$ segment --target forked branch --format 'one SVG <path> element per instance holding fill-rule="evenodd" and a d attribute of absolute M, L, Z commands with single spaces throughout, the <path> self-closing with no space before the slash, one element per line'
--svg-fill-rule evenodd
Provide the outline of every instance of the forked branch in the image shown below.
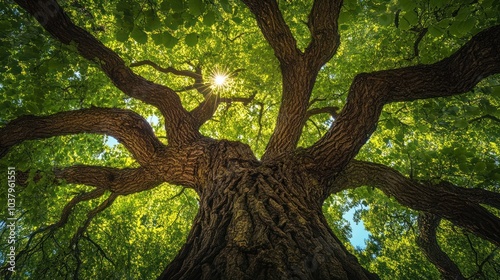
<path fill-rule="evenodd" d="M 104 134 L 112 136 L 127 148 L 139 163 L 144 164 L 148 163 L 164 145 L 158 140 L 149 124 L 144 118 L 130 110 L 106 108 L 91 108 L 87 109 L 57 113 L 49 116 L 38 117 L 36 116 L 24 116 L 10 122 L 4 127 L 0 129 L 0 157 L 4 156 L 7 152 L 9 148 L 24 141 L 66 135 L 84 133 L 89 133 Z"/>
<path fill-rule="evenodd" d="M 280 63 L 283 84 L 282 97 L 275 128 L 262 158 L 263 161 L 272 160 L 295 150 L 301 135 L 303 127 L 309 115 L 307 111 L 311 94 L 317 75 L 321 68 L 335 53 L 339 45 L 338 25 L 337 23 L 342 1 L 322 0 L 314 1 L 309 17 L 308 24 L 311 35 L 311 41 L 304 53 L 297 48 L 295 38 L 284 20 L 276 0 L 259 1 L 245 0 L 244 2 L 255 16 L 259 26 L 264 36 L 269 43 Z"/>
<path fill-rule="evenodd" d="M 342 5 L 343 0 L 315 0 L 308 19 L 308 25 L 311 35 L 311 40 L 305 52 L 308 59 L 312 63 L 314 70 L 322 66 L 332 58 L 340 44 L 340 37 L 338 33 L 338 19 Z"/>

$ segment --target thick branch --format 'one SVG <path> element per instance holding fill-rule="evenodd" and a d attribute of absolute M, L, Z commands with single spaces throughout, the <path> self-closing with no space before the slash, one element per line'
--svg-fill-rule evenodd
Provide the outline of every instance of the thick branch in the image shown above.
<path fill-rule="evenodd" d="M 96 166 L 75 165 L 70 167 L 56 170 L 55 175 L 56 179 L 63 180 L 68 183 L 77 184 L 82 184 L 95 187 L 98 189 L 107 190 L 120 195 L 126 195 L 147 190 L 155 187 L 162 182 L 151 170 L 142 167 L 136 168 L 131 168 L 119 169 L 110 167 Z"/>
<path fill-rule="evenodd" d="M 419 99 L 450 96 L 468 92 L 481 80 L 493 74 L 500 73 L 500 24 L 481 32 L 473 37 L 469 42 L 451 56 L 432 65 L 422 65 L 358 75 L 352 83 L 346 105 L 329 131 L 314 145 L 308 151 L 318 163 L 318 168 L 324 167 L 335 172 L 339 171 L 353 158 L 375 129 L 383 105 L 391 102 L 408 101 Z"/>
<path fill-rule="evenodd" d="M 500 202 L 500 194 L 483 190 L 459 188 L 449 183 L 443 183 L 434 185 L 428 184 L 423 184 L 407 178 L 392 168 L 379 164 L 352 160 L 334 182 L 333 186 L 329 193 L 336 192 L 346 188 L 353 188 L 361 186 L 370 186 L 378 188 L 389 196 L 393 196 L 399 203 L 415 210 L 427 212 L 446 219 L 459 226 L 495 244 L 500 246 L 500 219 L 485 209 L 479 204 L 487 204 L 496 207 Z"/>
<path fill-rule="evenodd" d="M 139 163 L 144 164 L 148 163 L 158 150 L 164 146 L 156 137 L 150 125 L 144 118 L 130 110 L 105 108 L 91 108 L 87 109 L 57 113 L 53 115 L 40 117 L 34 116 L 24 116 L 12 121 L 2 128 L 0 128 L 0 157 L 6 154 L 9 147 L 27 140 L 32 140 L 64 135 L 84 133 L 91 133 L 106 134 L 114 137 L 127 148 L 138 161 Z"/>
<path fill-rule="evenodd" d="M 274 51 L 275 55 L 282 65 L 288 65 L 299 56 L 301 52 L 298 49 L 296 45 L 296 41 L 292 34 L 281 13 L 278 4 L 275 0 L 243 0 L 242 2 L 246 4 L 254 15 L 259 26 L 264 36 Z"/>
<path fill-rule="evenodd" d="M 63 43 L 69 45 L 75 45 L 78 51 L 84 58 L 98 63 L 101 68 L 116 86 L 126 94 L 134 98 L 141 100 L 158 108 L 166 119 L 166 128 L 170 143 L 175 145 L 180 143 L 197 139 L 201 136 L 193 127 L 190 116 L 182 106 L 179 96 L 170 88 L 153 83 L 134 73 L 126 66 L 124 61 L 113 51 L 105 46 L 93 36 L 83 29 L 75 25 L 64 12 L 55 0 L 39 1 L 16 0 L 17 3 L 35 17 L 50 34 Z"/>
<path fill-rule="evenodd" d="M 417 243 L 421 248 L 428 259 L 434 264 L 441 274 L 443 279 L 452 280 L 466 280 L 457 266 L 439 246 L 436 236 L 436 231 L 441 219 L 434 215 L 426 213 L 421 213 L 418 219 L 419 235 L 417 239 Z"/>

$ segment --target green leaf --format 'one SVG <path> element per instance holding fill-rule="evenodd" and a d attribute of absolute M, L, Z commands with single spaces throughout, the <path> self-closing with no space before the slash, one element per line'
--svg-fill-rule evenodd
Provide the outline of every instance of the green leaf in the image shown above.
<path fill-rule="evenodd" d="M 409 11 L 415 8 L 416 6 L 416 2 L 413 0 L 399 0 L 398 3 L 400 7 L 404 10 Z"/>
<path fill-rule="evenodd" d="M 185 40 L 186 45 L 191 47 L 196 45 L 198 42 L 198 34 L 194 33 L 189 33 L 191 34 L 186 35 Z"/>
<path fill-rule="evenodd" d="M 392 22 L 392 16 L 387 14 L 384 14 L 379 17 L 379 23 L 384 26 L 389 26 Z"/>
<path fill-rule="evenodd" d="M 131 31 L 130 35 L 136 42 L 140 44 L 144 44 L 147 42 L 148 36 L 142 29 L 136 26 L 132 32 Z"/>
<path fill-rule="evenodd" d="M 150 10 L 145 13 L 145 22 L 146 20 L 145 29 L 147 31 L 152 31 L 157 29 L 161 27 L 161 22 L 157 15 L 153 10 Z"/>
<path fill-rule="evenodd" d="M 26 107 L 29 112 L 29 113 L 33 114 L 37 114 L 39 111 L 39 110 L 38 106 L 34 103 L 31 102 L 26 104 Z"/>
<path fill-rule="evenodd" d="M 223 9 L 226 13 L 232 13 L 232 9 L 230 4 L 229 4 L 228 0 L 220 0 L 220 3 Z"/>
<path fill-rule="evenodd" d="M 120 29 L 115 32 L 115 38 L 120 42 L 124 42 L 128 40 L 130 33 L 130 32 L 124 29 Z"/>
<path fill-rule="evenodd" d="M 416 25 L 418 22 L 418 16 L 415 11 L 410 11 L 406 13 L 403 18 L 403 22 L 406 19 L 409 25 L 412 26 Z"/>
<path fill-rule="evenodd" d="M 189 0 L 188 5 L 190 13 L 194 16 L 198 16 L 202 14 L 204 12 L 205 8 L 205 6 L 202 0 Z"/>
<path fill-rule="evenodd" d="M 458 128 L 462 129 L 467 127 L 468 126 L 468 122 L 466 120 L 462 119 L 458 119 L 454 122 L 454 126 L 457 128 Z"/>
<path fill-rule="evenodd" d="M 485 163 L 486 162 L 480 161 L 476 163 L 474 167 L 474 171 L 478 173 L 483 173 L 485 170 L 486 172 L 487 164 Z"/>
<path fill-rule="evenodd" d="M 444 33 L 442 29 L 436 26 L 431 26 L 428 28 L 428 32 L 431 36 L 435 37 L 439 37 L 443 35 Z"/>
<path fill-rule="evenodd" d="M 182 12 L 187 8 L 184 5 L 184 1 L 182 0 L 169 0 L 170 7 L 173 11 L 178 12 Z"/>
<path fill-rule="evenodd" d="M 203 19 L 203 23 L 208 26 L 212 26 L 215 22 L 216 20 L 216 16 L 214 12 L 213 11 L 209 11 L 204 15 Z"/>
<path fill-rule="evenodd" d="M 158 34 L 154 34 L 151 36 L 153 40 L 156 45 L 160 45 L 164 46 L 168 48 L 172 48 L 177 44 L 178 40 L 178 39 L 167 32 L 165 32 Z"/>

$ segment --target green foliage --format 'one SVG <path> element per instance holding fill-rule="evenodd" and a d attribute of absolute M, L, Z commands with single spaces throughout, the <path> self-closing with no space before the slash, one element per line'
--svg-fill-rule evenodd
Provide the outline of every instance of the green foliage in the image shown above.
<path fill-rule="evenodd" d="M 64 1 L 64 8 L 76 23 L 88 30 L 106 45 L 120 54 L 127 63 L 148 59 L 162 66 L 194 71 L 193 65 L 201 66 L 205 78 L 218 68 L 233 73 L 231 87 L 215 92 L 221 97 L 256 97 L 247 105 L 236 103 L 222 104 L 212 120 L 202 126 L 201 131 L 206 136 L 241 141 L 250 145 L 258 156 L 262 155 L 273 128 L 280 100 L 281 81 L 278 64 L 249 11 L 239 2 L 231 0 L 87 1 Z M 408 104 L 395 103 L 385 107 L 376 131 L 357 158 L 386 164 L 413 178 L 421 180 L 447 180 L 466 187 L 479 187 L 498 191 L 500 187 L 500 127 L 493 117 L 500 118 L 500 78 L 496 76 L 483 81 L 471 93 L 451 98 L 416 101 Z M 472 2 L 435 0 L 427 1 L 371 1 L 345 0 L 339 22 L 342 43 L 335 57 L 321 69 L 314 88 L 311 107 L 344 106 L 350 84 L 357 73 L 433 62 L 448 56 L 478 31 L 499 22 L 500 0 L 481 0 Z M 9 1 L 2 1 L 0 9 L 0 126 L 19 116 L 29 114 L 44 115 L 94 106 L 129 108 L 148 118 L 158 136 L 166 135 L 160 114 L 153 108 L 127 97 L 113 86 L 95 64 L 79 57 L 74 50 L 54 41 L 37 23 Z M 80 279 L 146 279 L 158 274 L 181 246 L 197 208 L 196 194 L 179 188 L 165 185 L 150 191 L 120 198 L 111 207 L 97 216 L 87 231 L 87 237 L 80 245 L 81 258 L 85 260 L 80 270 Z M 415 245 L 417 213 L 402 207 L 381 193 L 368 188 L 361 188 L 333 196 L 326 201 L 323 209 L 334 232 L 347 244 L 352 232 L 348 221 L 342 218 L 343 213 L 354 207 L 360 208 L 355 217 L 363 221 L 371 236 L 363 250 L 348 246 L 365 266 L 385 279 L 437 279 L 438 273 Z M 79 135 L 53 138 L 41 141 L 26 141 L 1 160 L 1 170 L 14 163 L 19 170 L 37 169 L 46 171 L 75 164 L 91 164 L 132 168 L 137 165 L 123 147 L 106 145 L 107 137 L 92 135 Z M 23 246 L 32 231 L 56 221 L 64 206 L 76 193 L 89 190 L 83 186 L 55 186 L 46 178 L 22 190 L 17 200 L 22 211 L 20 241 Z M 73 273 L 77 260 L 63 244 L 67 244 L 89 211 L 102 201 L 92 201 L 78 206 L 67 226 L 45 243 L 46 253 L 36 253 L 22 269 L 32 272 L 32 279 L 50 279 L 62 274 Z M 472 276 L 477 270 L 476 262 L 480 263 L 495 249 L 444 222 L 439 231 L 440 244 L 460 266 L 466 276 Z M 303 50 L 311 40 L 305 23 L 312 1 L 279 1 L 286 20 L 297 40 L 298 47 Z M 306 121 L 300 146 L 309 146 L 325 133 L 334 119 L 326 115 L 317 115 Z M 148 66 L 132 69 L 150 80 L 179 90 L 193 84 L 188 78 L 158 72 Z M 195 91 L 182 91 L 179 96 L 187 110 L 195 108 L 203 98 Z M 499 262 L 497 253 L 483 270 L 492 279 Z M 0 196 L 0 204 L 5 205 L 5 196 Z M 422 36 L 415 53 L 415 41 Z"/>

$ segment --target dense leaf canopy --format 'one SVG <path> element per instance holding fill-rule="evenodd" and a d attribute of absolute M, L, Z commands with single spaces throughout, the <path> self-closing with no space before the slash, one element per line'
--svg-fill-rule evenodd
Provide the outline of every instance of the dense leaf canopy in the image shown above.
<path fill-rule="evenodd" d="M 54 181 L 54 170 L 76 164 L 128 168 L 139 167 L 136 157 L 111 136 L 98 134 L 75 134 L 23 142 L 15 146 L 1 160 L 2 174 L 10 165 L 29 178 L 27 185 L 19 185 L 16 193 L 17 245 L 18 254 L 15 279 L 62 279 L 75 273 L 82 279 L 150 279 L 159 275 L 182 246 L 198 208 L 197 194 L 191 189 L 166 183 L 152 189 L 126 196 L 107 195 L 78 203 L 62 228 L 50 226 L 58 223 L 64 208 L 77 196 L 90 193 L 93 187 Z M 238 0 L 192 0 L 104 1 L 82 0 L 59 3 L 74 23 L 88 31 L 106 46 L 117 53 L 134 72 L 155 83 L 166 85 L 176 91 L 187 111 L 200 109 L 202 115 L 208 100 L 219 105 L 211 119 L 200 124 L 200 133 L 211 138 L 239 141 L 249 145 L 258 158 L 262 157 L 273 133 L 281 103 L 282 84 L 279 59 L 263 35 L 250 9 Z M 500 0 L 462 1 L 427 0 L 367 1 L 345 0 L 338 21 L 340 44 L 334 57 L 321 67 L 309 100 L 308 117 L 298 143 L 298 147 L 309 147 L 325 135 L 345 104 L 351 84 L 357 74 L 436 62 L 450 56 L 479 32 L 500 23 Z M 500 192 L 500 76 L 494 75 L 482 80 L 467 94 L 391 103 L 384 106 L 375 131 L 356 156 L 356 160 L 379 163 L 398 171 L 412 180 L 433 184 L 445 181 L 458 186 Z M 79 55 L 75 44 L 64 44 L 49 35 L 35 19 L 12 1 L 3 1 L 0 5 L 0 127 L 23 115 L 47 116 L 60 112 L 100 107 L 130 109 L 144 117 L 164 144 L 168 144 L 164 118 L 158 109 L 120 91 L 101 70 L 99 61 L 89 61 Z M 358 258 L 364 267 L 385 279 L 437 279 L 440 273 L 419 247 L 419 213 L 402 205 L 379 189 L 366 186 L 335 193 L 324 202 L 323 210 L 334 232 Z M 478 237 L 444 219 L 438 225 L 436 236 L 441 248 L 456 264 L 465 277 L 484 279 L 500 279 L 500 259 L 498 246 Z M 307 23 L 313 1 L 277 1 L 300 50 L 307 49 L 311 38 Z M 354 223 L 362 220 L 370 235 L 365 248 L 355 248 L 348 242 L 353 233 L 343 213 L 356 208 Z M 0 257 L 5 267 L 9 245 L 4 241 L 9 230 L 4 219 L 0 224 L 1 236 Z M 110 202 L 114 204 L 90 219 L 88 213 Z M 5 191 L 1 190 L 0 205 L 7 205 Z M 216 75 L 226 76 L 224 83 L 216 85 Z M 4 187 L 7 176 L 1 175 Z M 490 208 L 498 216 L 500 211 Z"/>

